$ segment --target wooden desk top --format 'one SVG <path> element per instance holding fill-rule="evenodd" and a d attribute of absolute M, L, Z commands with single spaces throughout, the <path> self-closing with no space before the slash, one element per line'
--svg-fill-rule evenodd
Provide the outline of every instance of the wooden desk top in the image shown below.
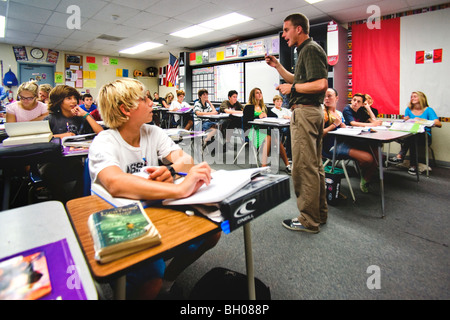
<path fill-rule="evenodd" d="M 88 218 L 92 213 L 109 208 L 113 207 L 97 196 L 89 196 L 69 201 L 66 205 L 68 214 L 89 266 L 94 277 L 100 280 L 111 280 L 105 278 L 112 277 L 117 277 L 127 273 L 127 269 L 146 259 L 152 258 L 156 259 L 161 257 L 170 250 L 206 235 L 220 231 L 219 226 L 204 218 L 196 216 L 188 216 L 183 212 L 163 207 L 154 207 L 146 208 L 145 211 L 158 230 L 161 236 L 161 244 L 156 246 L 106 264 L 100 264 L 95 260 L 93 243 L 88 226 Z"/>

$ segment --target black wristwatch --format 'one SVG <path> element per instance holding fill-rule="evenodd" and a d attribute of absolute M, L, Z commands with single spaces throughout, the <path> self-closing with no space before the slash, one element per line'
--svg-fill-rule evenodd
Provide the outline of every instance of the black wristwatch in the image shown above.
<path fill-rule="evenodd" d="M 291 94 L 295 93 L 296 92 L 295 83 L 293 83 L 291 89 Z"/>
<path fill-rule="evenodd" d="M 170 172 L 173 178 L 175 178 L 176 174 L 177 174 L 175 170 L 172 166 L 168 165 L 166 166 L 167 168 Z"/>

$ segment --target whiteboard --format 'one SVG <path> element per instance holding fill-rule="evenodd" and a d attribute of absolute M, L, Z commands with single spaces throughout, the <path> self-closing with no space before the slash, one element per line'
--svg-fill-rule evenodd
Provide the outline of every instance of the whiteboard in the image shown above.
<path fill-rule="evenodd" d="M 215 85 L 216 101 L 222 101 L 228 99 L 228 92 L 231 90 L 235 90 L 239 93 L 237 98 L 242 98 L 244 93 L 243 89 L 244 85 L 244 68 L 243 63 L 234 63 L 230 64 L 226 64 L 222 65 L 214 66 L 215 81 Z M 238 100 L 241 101 L 241 99 Z"/>
<path fill-rule="evenodd" d="M 245 65 L 245 101 L 248 101 L 248 97 L 251 90 L 256 87 L 260 89 L 263 94 L 263 98 L 265 103 L 272 103 L 274 95 L 280 95 L 279 91 L 275 89 L 278 85 L 280 81 L 280 77 L 276 69 L 267 65 L 264 59 L 260 61 L 246 62 Z"/>

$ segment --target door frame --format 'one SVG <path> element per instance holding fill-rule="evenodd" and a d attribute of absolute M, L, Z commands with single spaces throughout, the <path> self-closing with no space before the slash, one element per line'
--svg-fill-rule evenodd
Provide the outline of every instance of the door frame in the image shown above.
<path fill-rule="evenodd" d="M 53 71 L 53 83 L 50 84 L 52 85 L 50 86 L 55 87 L 55 78 L 56 66 L 55 64 L 37 63 L 30 62 L 24 61 L 17 61 L 18 65 L 17 67 L 18 73 L 18 78 L 19 84 L 29 81 L 29 79 L 23 80 L 20 78 L 22 77 L 21 72 L 21 67 L 25 65 L 32 65 L 34 68 L 34 66 L 39 67 L 43 66 L 44 67 L 52 67 Z"/>

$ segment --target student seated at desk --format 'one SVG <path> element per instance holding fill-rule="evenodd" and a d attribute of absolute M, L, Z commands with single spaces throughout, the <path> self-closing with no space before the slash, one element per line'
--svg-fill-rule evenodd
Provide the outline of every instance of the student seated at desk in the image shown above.
<path fill-rule="evenodd" d="M 39 90 L 38 97 L 39 95 L 38 101 L 42 102 L 43 103 L 48 104 L 49 96 L 50 91 L 54 88 L 49 84 L 42 84 L 40 85 L 39 86 Z"/>
<path fill-rule="evenodd" d="M 92 133 L 98 133 L 104 129 L 85 111 L 78 106 L 80 98 L 80 94 L 75 88 L 64 85 L 59 85 L 50 91 L 48 108 L 51 114 L 44 119 L 49 121 L 50 128 L 56 138 Z M 75 157 L 64 157 L 58 162 L 51 162 L 44 164 L 40 167 L 41 176 L 48 186 L 54 199 L 58 200 L 64 203 L 72 199 L 82 196 L 83 192 L 83 162 L 81 158 Z M 75 186 L 66 192 L 64 187 L 67 183 L 75 180 Z"/>
<path fill-rule="evenodd" d="M 193 159 L 171 140 L 163 130 L 156 126 L 146 124 L 152 121 L 152 102 L 144 93 L 144 85 L 138 81 L 130 78 L 124 78 L 105 85 L 99 90 L 99 109 L 106 126 L 111 128 L 100 133 L 93 142 L 89 151 L 89 168 L 92 183 L 101 184 L 112 196 L 136 199 L 152 199 L 183 198 L 195 193 L 203 184 L 209 184 L 211 177 L 211 169 L 206 162 L 194 166 Z M 164 273 L 164 282 L 158 273 L 148 274 L 148 267 L 143 268 L 134 277 L 141 278 L 141 272 L 147 273 L 135 289 L 148 298 L 155 298 L 160 290 L 167 291 L 182 271 L 197 259 L 206 251 L 215 246 L 220 237 L 220 232 L 208 238 L 200 241 L 181 251 L 170 263 Z M 148 179 L 131 174 L 138 171 L 145 166 L 156 166 L 148 169 Z M 173 183 L 177 172 L 188 172 L 184 181 L 178 184 Z M 159 162 L 171 164 L 171 166 L 158 166 Z M 155 263 L 151 262 L 149 266 L 153 268 Z"/>
<path fill-rule="evenodd" d="M 217 125 L 212 121 L 206 120 L 202 120 L 196 116 L 207 115 L 214 115 L 218 113 L 212 104 L 209 100 L 208 95 L 208 91 L 205 89 L 200 89 L 198 92 L 199 99 L 195 102 L 193 109 L 194 117 L 194 126 L 197 127 L 201 124 L 201 130 L 208 133 L 203 143 L 203 149 L 205 149 L 206 145 L 211 141 L 213 136 L 217 133 Z"/>
<path fill-rule="evenodd" d="M 428 106 L 427 96 L 422 92 L 416 91 L 411 94 L 410 102 L 405 112 L 404 120 L 415 119 L 415 118 L 429 120 L 434 120 L 434 126 L 441 127 L 442 125 L 434 110 Z M 390 161 L 399 163 L 403 161 L 409 149 L 410 151 L 410 166 L 408 173 L 416 176 L 417 170 L 417 166 L 415 154 L 416 154 L 415 136 L 411 136 L 401 140 L 401 149 L 398 155 L 389 159 Z M 419 138 L 418 145 L 423 144 L 426 135 L 428 141 L 428 145 L 431 145 L 431 128 L 426 126 L 426 134 L 418 137 Z"/>
<path fill-rule="evenodd" d="M 379 126 L 382 124 L 382 120 L 377 120 L 375 116 L 369 106 L 365 104 L 365 95 L 360 93 L 356 93 L 353 97 L 350 104 L 346 106 L 343 110 L 343 115 L 345 120 L 345 124 L 349 126 L 368 127 Z M 364 105 L 363 110 L 361 107 Z"/>
<path fill-rule="evenodd" d="M 339 142 L 336 147 L 336 156 L 339 158 L 351 158 L 357 161 L 361 169 L 361 173 L 360 188 L 362 192 L 367 193 L 368 189 L 367 184 L 372 180 L 377 168 L 377 164 L 372 154 L 367 148 L 360 149 L 356 147 L 357 141 L 353 141 L 352 139 L 346 139 L 346 141 Z M 343 116 L 341 112 L 336 109 L 338 99 L 338 93 L 334 88 L 329 88 L 326 92 L 324 100 L 324 125 L 322 153 L 327 158 L 331 159 L 333 154 L 334 141 L 335 137 L 327 134 L 331 131 L 337 130 L 337 128 L 345 128 L 346 126 L 343 121 Z"/>
<path fill-rule="evenodd" d="M 289 119 L 290 121 L 292 113 L 291 110 L 286 108 L 282 107 L 283 103 L 283 99 L 280 95 L 276 95 L 273 97 L 274 107 L 270 110 L 275 114 L 276 114 L 279 119 Z M 289 127 L 285 127 L 280 129 L 281 136 L 280 137 L 282 141 L 285 136 L 286 138 L 284 144 L 288 158 L 291 158 L 291 146 L 290 129 Z"/>
<path fill-rule="evenodd" d="M 80 105 L 80 109 L 81 108 L 85 111 L 90 113 L 95 110 L 97 109 L 97 105 L 94 104 L 93 98 L 91 94 L 89 93 L 87 93 L 82 96 L 82 98 L 83 104 Z"/>
<path fill-rule="evenodd" d="M 370 108 L 375 118 L 377 118 L 379 113 L 377 109 L 373 107 L 374 103 L 374 101 L 372 97 L 368 94 L 365 94 L 365 107 L 364 112 L 368 113 L 366 111 L 368 107 Z M 360 108 L 362 112 L 363 109 L 364 108 Z"/>
<path fill-rule="evenodd" d="M 6 107 L 6 122 L 15 122 L 38 121 L 43 120 L 49 113 L 47 106 L 45 103 L 38 101 L 39 87 L 35 81 L 29 81 L 21 84 L 18 89 L 18 96 L 20 100 L 9 104 Z"/>
<path fill-rule="evenodd" d="M 169 109 L 171 111 L 177 111 L 181 109 L 188 108 L 192 109 L 190 105 L 187 102 L 183 101 L 185 97 L 185 91 L 181 90 L 177 90 L 176 92 L 177 96 L 177 100 L 172 101 L 172 102 Z M 193 126 L 193 116 L 191 112 L 190 111 L 183 115 L 174 115 L 174 121 L 173 125 L 176 126 L 180 124 L 180 120 L 183 116 L 185 124 L 187 122 L 184 129 L 186 130 L 190 130 Z"/>
<path fill-rule="evenodd" d="M 264 102 L 261 89 L 257 88 L 254 88 L 250 91 L 248 104 L 244 107 L 243 122 L 244 130 L 250 129 L 248 136 L 249 139 L 258 150 L 262 145 L 263 151 L 261 162 L 262 167 L 267 166 L 268 158 L 271 146 L 271 140 L 270 129 L 259 129 L 257 125 L 249 125 L 248 122 L 256 119 L 270 117 L 277 117 L 272 111 L 268 109 Z M 291 166 L 288 159 L 285 148 L 280 141 L 280 155 L 286 166 L 286 171 L 289 175 L 291 172 Z"/>
<path fill-rule="evenodd" d="M 229 145 L 231 135 L 226 135 L 226 130 L 230 129 L 231 130 L 236 129 L 234 128 L 242 129 L 242 120 L 241 115 L 242 117 L 244 107 L 242 105 L 238 100 L 238 92 L 235 90 L 230 90 L 228 93 L 228 100 L 224 100 L 221 104 L 219 109 L 221 113 L 226 113 L 232 115 L 236 115 L 229 118 L 224 121 L 223 132 L 225 133 L 226 141 L 226 145 Z"/>

